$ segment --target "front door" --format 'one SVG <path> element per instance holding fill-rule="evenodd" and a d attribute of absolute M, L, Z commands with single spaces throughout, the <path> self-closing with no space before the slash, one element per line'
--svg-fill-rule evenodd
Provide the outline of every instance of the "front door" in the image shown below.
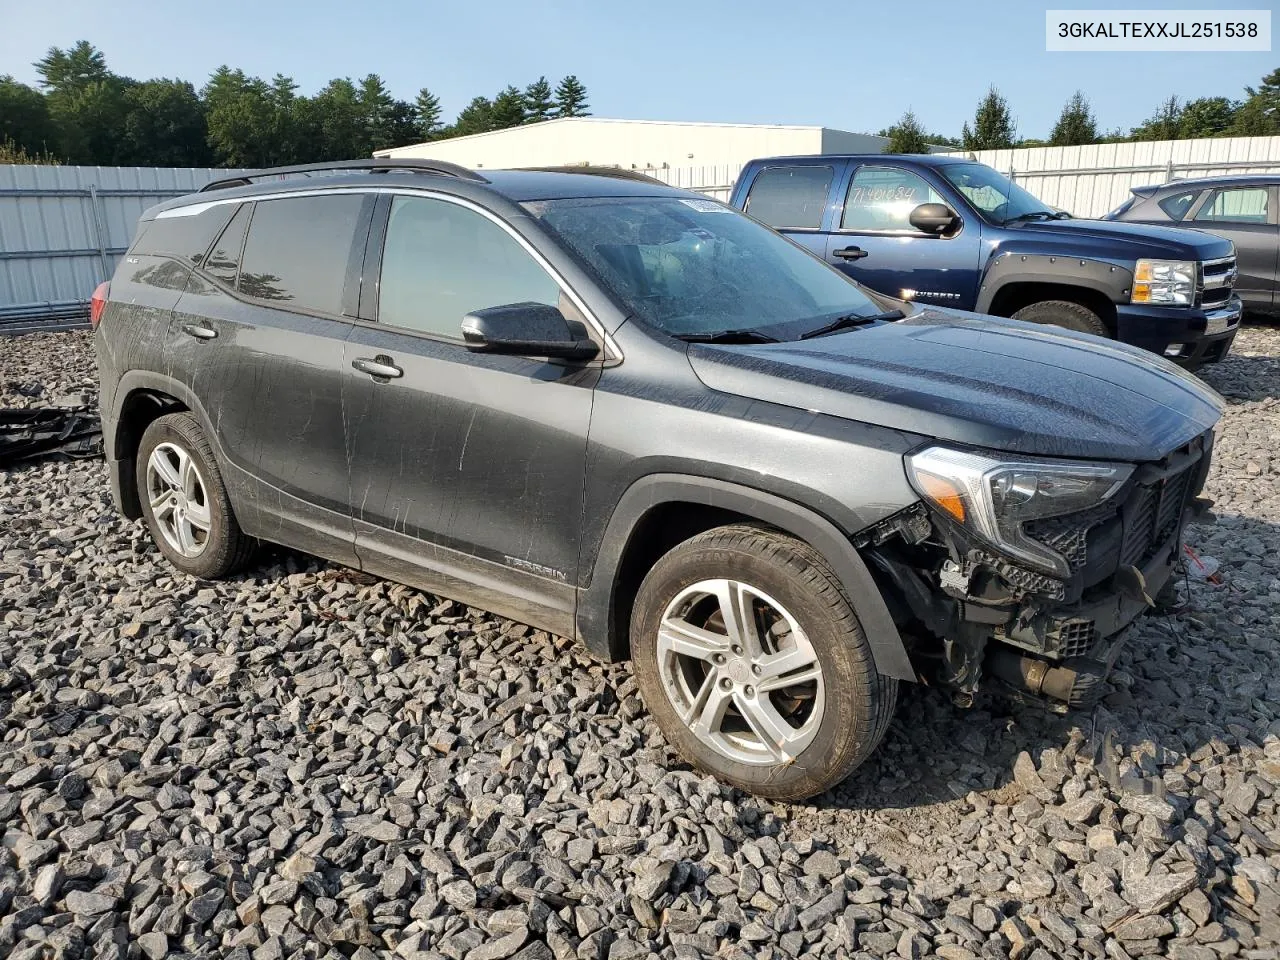
<path fill-rule="evenodd" d="M 357 550 L 364 568 L 572 636 L 588 425 L 600 365 L 473 353 L 462 342 L 460 322 L 472 310 L 524 302 L 558 305 L 569 316 L 572 312 L 557 281 L 512 233 L 479 209 L 446 199 L 398 195 L 389 198 L 377 293 L 376 322 L 357 325 L 346 345 L 344 398 Z"/>
<path fill-rule="evenodd" d="M 969 217 L 959 229 L 943 237 L 922 233 L 909 224 L 910 213 L 918 204 L 949 202 L 916 172 L 897 167 L 863 164 L 852 170 L 833 232 L 828 236 L 824 253 L 829 262 L 869 288 L 900 299 L 970 310 L 975 305 L 981 230 L 976 217 Z"/>
<path fill-rule="evenodd" d="M 1278 257 L 1280 257 L 1280 227 L 1277 223 L 1276 188 L 1265 185 L 1242 185 L 1211 190 L 1182 225 L 1204 230 L 1231 240 L 1235 245 L 1238 273 L 1235 289 L 1248 306 L 1269 308 L 1276 303 Z"/>

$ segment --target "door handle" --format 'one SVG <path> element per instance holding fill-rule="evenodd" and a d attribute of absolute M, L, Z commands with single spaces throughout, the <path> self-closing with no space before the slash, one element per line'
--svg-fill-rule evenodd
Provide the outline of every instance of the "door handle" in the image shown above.
<path fill-rule="evenodd" d="M 217 337 L 217 331 L 213 329 L 194 323 L 183 324 L 182 330 L 191 337 L 201 340 L 211 340 Z"/>
<path fill-rule="evenodd" d="M 856 246 L 850 246 L 833 251 L 833 256 L 845 260 L 856 260 L 868 256 L 868 252 Z"/>
<path fill-rule="evenodd" d="M 394 364 L 391 357 L 384 355 L 379 355 L 374 358 L 357 358 L 350 363 L 354 369 L 367 374 L 376 380 L 385 380 L 402 377 L 403 369 Z"/>

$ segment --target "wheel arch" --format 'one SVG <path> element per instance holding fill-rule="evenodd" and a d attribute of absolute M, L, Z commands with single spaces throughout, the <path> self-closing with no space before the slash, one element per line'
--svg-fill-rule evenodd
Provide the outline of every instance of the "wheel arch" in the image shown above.
<path fill-rule="evenodd" d="M 623 494 L 606 527 L 589 586 L 580 592 L 576 620 L 579 639 L 596 655 L 615 661 L 629 657 L 629 620 L 636 589 L 651 563 L 677 543 L 713 527 L 742 521 L 762 523 L 800 539 L 821 553 L 839 577 L 870 642 L 878 671 L 886 677 L 914 681 L 917 676 L 888 608 L 866 564 L 848 538 L 826 518 L 804 506 L 768 493 L 726 481 L 675 474 L 654 474 L 639 479 Z"/>
<path fill-rule="evenodd" d="M 1132 286 L 1133 275 L 1130 268 L 1103 260 L 1060 255 L 1030 254 L 1003 252 L 991 261 L 983 277 L 975 308 L 976 312 L 1008 317 L 1025 306 L 1046 300 L 1067 300 L 1092 309 L 1114 332 L 1116 317 L 1116 304 L 1128 301 Z"/>

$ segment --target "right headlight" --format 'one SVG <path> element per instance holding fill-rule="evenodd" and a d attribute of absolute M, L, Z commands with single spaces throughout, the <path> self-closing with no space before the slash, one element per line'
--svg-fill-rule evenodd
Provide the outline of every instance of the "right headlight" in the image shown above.
<path fill-rule="evenodd" d="M 1190 305 L 1194 300 L 1196 284 L 1196 261 L 1138 259 L 1136 263 L 1131 298 L 1131 302 L 1173 306 Z"/>
<path fill-rule="evenodd" d="M 1065 580 L 1071 573 L 1069 562 L 1060 553 L 1025 534 L 1026 522 L 1075 513 L 1098 505 L 1115 495 L 1133 473 L 1133 466 L 1030 458 L 1005 458 L 998 454 L 987 455 L 935 445 L 906 458 L 907 472 L 914 489 L 931 505 L 968 528 L 998 551 Z"/>

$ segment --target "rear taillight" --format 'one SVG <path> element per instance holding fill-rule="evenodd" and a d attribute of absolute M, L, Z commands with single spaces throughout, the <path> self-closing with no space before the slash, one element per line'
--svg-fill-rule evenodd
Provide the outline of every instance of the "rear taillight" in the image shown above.
<path fill-rule="evenodd" d="M 95 288 L 90 301 L 90 323 L 93 328 L 97 328 L 106 305 L 110 287 L 109 282 L 104 281 Z"/>

